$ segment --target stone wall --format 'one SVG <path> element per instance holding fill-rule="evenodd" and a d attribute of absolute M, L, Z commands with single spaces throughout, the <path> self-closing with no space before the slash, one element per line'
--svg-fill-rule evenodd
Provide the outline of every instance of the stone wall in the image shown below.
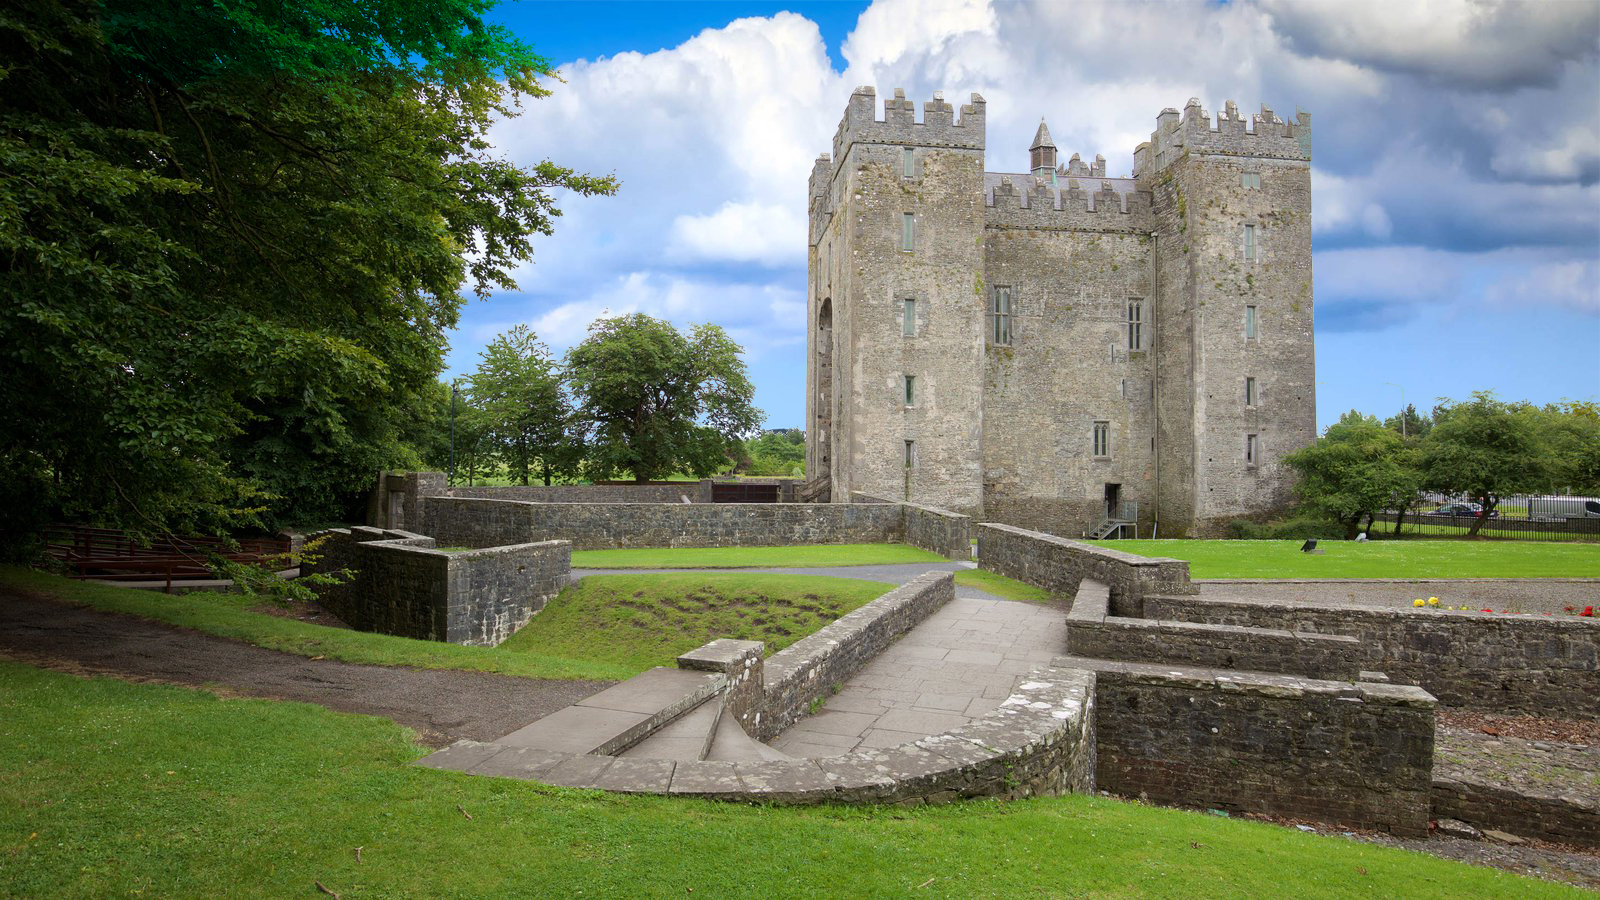
<path fill-rule="evenodd" d="M 771 740 L 808 711 L 811 702 L 825 697 L 899 637 L 914 627 L 955 597 L 952 573 L 927 573 L 849 613 L 764 661 L 764 691 L 760 714 L 745 725 L 748 733 L 759 741 Z"/>
<path fill-rule="evenodd" d="M 1419 688 L 1363 683 L 1358 685 L 1271 675 L 1063 658 L 1056 664 L 1095 669 L 1096 788 L 1157 803 L 1306 818 L 1418 837 L 1426 835 L 1429 823 L 1435 701 Z"/>
<path fill-rule="evenodd" d="M 852 502 L 876 504 L 890 503 L 900 506 L 903 511 L 903 539 L 905 543 L 957 560 L 971 559 L 971 517 L 937 508 L 902 502 L 857 492 L 851 495 Z"/>
<path fill-rule="evenodd" d="M 302 567 L 306 574 L 350 569 L 355 574 L 347 583 L 314 587 L 322 604 L 354 629 L 414 638 L 480 646 L 496 646 L 521 627 L 567 584 L 570 571 L 570 545 L 560 540 L 457 552 L 438 551 L 435 539 L 406 532 L 359 527 L 318 533 L 320 559 Z"/>
<path fill-rule="evenodd" d="M 506 486 L 452 487 L 447 490 L 450 497 L 509 500 L 544 503 L 683 503 L 686 496 L 690 503 L 710 502 L 708 481 L 672 483 Z"/>
<path fill-rule="evenodd" d="M 1518 835 L 1572 845 L 1600 847 L 1600 814 L 1591 801 L 1584 803 L 1561 797 L 1559 784 L 1540 792 L 1519 791 L 1466 778 L 1436 777 L 1432 786 L 1433 815 L 1437 818 L 1454 818 L 1484 828 L 1492 828 Z"/>
<path fill-rule="evenodd" d="M 553 538 L 569 541 L 579 550 L 643 547 L 713 547 L 895 542 L 903 539 L 903 513 L 898 506 L 858 504 L 600 504 L 578 503 L 541 504 L 467 498 L 427 497 L 423 530 L 447 545 L 480 547 Z"/>
<path fill-rule="evenodd" d="M 1139 617 L 1143 615 L 1142 600 L 1148 593 L 1189 594 L 1197 591 L 1189 582 L 1188 563 L 1180 560 L 1146 557 L 1000 524 L 986 523 L 976 525 L 979 567 L 1056 593 L 1073 595 L 1084 578 L 1090 578 L 1110 586 L 1110 611 L 1119 616 Z"/>
<path fill-rule="evenodd" d="M 1074 656 L 1132 662 L 1165 663 L 1208 668 L 1279 673 L 1318 679 L 1353 681 L 1370 668 L 1370 649 L 1353 637 L 1233 626 L 1111 616 L 1107 614 L 1108 592 L 1101 586 L 1086 580 L 1080 587 L 1068 617 L 1068 652 Z"/>
<path fill-rule="evenodd" d="M 1186 597 L 1146 597 L 1146 614 L 1152 618 L 1351 635 L 1373 649 L 1373 665 L 1398 683 L 1420 685 L 1446 705 L 1507 712 L 1600 719 L 1600 621 L 1570 616 L 1539 616 L 1422 609 L 1376 609 L 1351 605 L 1313 607 L 1273 603 L 1225 602 Z"/>

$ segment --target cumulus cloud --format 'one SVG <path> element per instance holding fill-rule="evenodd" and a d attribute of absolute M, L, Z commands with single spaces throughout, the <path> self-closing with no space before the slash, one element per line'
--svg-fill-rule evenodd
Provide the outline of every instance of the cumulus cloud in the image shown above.
<path fill-rule="evenodd" d="M 1600 312 L 1600 265 L 1592 260 L 1558 262 L 1535 266 L 1523 273 L 1497 281 L 1486 289 L 1485 296 L 1490 303 L 1511 306 L 1534 305 L 1554 305 L 1589 312 Z"/>
<path fill-rule="evenodd" d="M 718 260 L 758 263 L 767 266 L 804 263 L 807 256 L 807 226 L 804 209 L 791 205 L 727 202 L 714 214 L 702 216 L 679 215 L 673 222 L 668 249 L 692 260 Z"/>

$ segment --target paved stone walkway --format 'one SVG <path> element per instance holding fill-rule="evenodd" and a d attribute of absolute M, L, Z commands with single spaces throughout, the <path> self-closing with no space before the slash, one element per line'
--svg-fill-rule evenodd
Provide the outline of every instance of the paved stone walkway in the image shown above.
<path fill-rule="evenodd" d="M 863 668 L 814 715 L 804 718 L 770 742 L 772 747 L 792 756 L 817 758 L 842 755 L 858 748 L 886 748 L 951 730 L 983 717 L 1012 693 L 1019 676 L 1065 652 L 1066 623 L 1063 611 L 1019 602 L 958 596 Z"/>

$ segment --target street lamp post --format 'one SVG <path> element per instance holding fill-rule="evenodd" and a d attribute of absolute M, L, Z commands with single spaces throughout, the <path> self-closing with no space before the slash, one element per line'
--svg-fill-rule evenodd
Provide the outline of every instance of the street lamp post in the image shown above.
<path fill-rule="evenodd" d="M 1386 382 L 1385 384 L 1389 386 L 1394 386 L 1399 389 L 1402 402 L 1402 406 L 1400 414 L 1400 422 L 1402 426 L 1402 437 L 1407 438 L 1407 409 L 1404 397 L 1404 390 L 1401 385 Z"/>
<path fill-rule="evenodd" d="M 458 384 L 452 383 L 451 388 L 451 422 L 450 465 L 448 483 L 453 486 L 456 466 L 455 430 L 456 406 L 456 400 L 459 390 Z"/>

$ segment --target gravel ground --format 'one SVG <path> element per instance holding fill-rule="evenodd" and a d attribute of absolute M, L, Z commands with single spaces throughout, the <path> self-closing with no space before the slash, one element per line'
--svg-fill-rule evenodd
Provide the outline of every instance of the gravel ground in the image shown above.
<path fill-rule="evenodd" d="M 1441 605 L 1466 605 L 1475 610 L 1485 608 L 1510 612 L 1564 615 L 1566 607 L 1580 609 L 1589 605 L 1600 605 L 1600 579 L 1466 579 L 1401 581 L 1357 580 L 1316 580 L 1268 581 L 1212 579 L 1195 581 L 1203 598 L 1233 601 L 1287 603 L 1323 606 L 1351 604 L 1389 608 L 1411 606 L 1414 599 L 1439 596 Z"/>

